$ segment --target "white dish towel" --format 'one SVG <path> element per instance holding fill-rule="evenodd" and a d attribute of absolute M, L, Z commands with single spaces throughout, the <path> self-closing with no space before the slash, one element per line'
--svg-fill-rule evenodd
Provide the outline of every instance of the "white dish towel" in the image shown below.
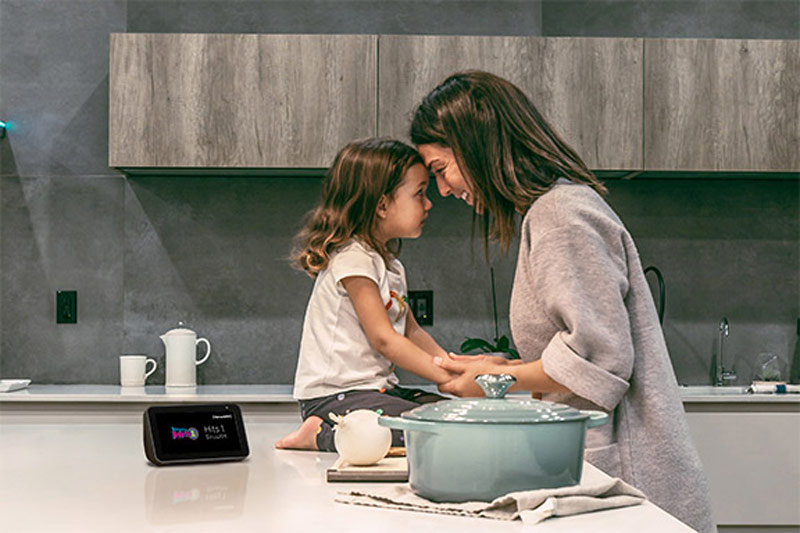
<path fill-rule="evenodd" d="M 0 392 L 10 392 L 26 388 L 30 384 L 31 380 L 29 379 L 0 379 Z"/>
<path fill-rule="evenodd" d="M 759 394 L 777 394 L 796 393 L 800 393 L 800 385 L 783 383 L 753 382 L 748 388 L 748 392 Z"/>
<path fill-rule="evenodd" d="M 524 523 L 534 524 L 555 516 L 564 516 L 641 504 L 646 499 L 643 493 L 619 479 L 606 476 L 584 475 L 582 483 L 571 487 L 514 492 L 498 498 L 491 502 L 440 503 L 431 501 L 414 494 L 408 484 L 383 486 L 360 490 L 338 491 L 335 502 L 424 512 L 508 520 L 521 519 Z"/>

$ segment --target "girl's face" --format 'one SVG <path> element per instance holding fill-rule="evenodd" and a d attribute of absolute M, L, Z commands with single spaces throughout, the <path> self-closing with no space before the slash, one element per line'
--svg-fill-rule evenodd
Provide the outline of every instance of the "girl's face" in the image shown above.
<path fill-rule="evenodd" d="M 452 149 L 436 144 L 422 144 L 417 147 L 418 151 L 422 157 L 426 165 L 434 175 L 441 196 L 445 197 L 450 194 L 462 200 L 470 206 L 474 206 L 474 197 L 459 168 Z"/>
<path fill-rule="evenodd" d="M 424 222 L 432 205 L 426 194 L 429 180 L 427 168 L 419 164 L 415 164 L 407 170 L 401 182 L 391 196 L 383 196 L 378 204 L 377 237 L 385 242 L 394 238 L 416 238 L 421 235 Z"/>

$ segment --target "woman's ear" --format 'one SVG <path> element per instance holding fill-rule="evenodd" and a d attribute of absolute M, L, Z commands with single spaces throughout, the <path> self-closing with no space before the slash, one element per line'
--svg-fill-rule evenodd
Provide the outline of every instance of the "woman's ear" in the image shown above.
<path fill-rule="evenodd" d="M 389 202 L 387 195 L 383 194 L 379 199 L 376 211 L 376 215 L 381 219 L 385 219 L 387 215 Z"/>

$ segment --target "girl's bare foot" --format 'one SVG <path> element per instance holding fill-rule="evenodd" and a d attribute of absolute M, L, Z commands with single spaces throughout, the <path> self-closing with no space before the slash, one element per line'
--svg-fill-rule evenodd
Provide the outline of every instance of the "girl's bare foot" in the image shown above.
<path fill-rule="evenodd" d="M 319 427 L 323 422 L 322 418 L 312 415 L 305 420 L 298 429 L 280 439 L 274 444 L 275 448 L 285 449 L 317 450 L 316 437 Z"/>

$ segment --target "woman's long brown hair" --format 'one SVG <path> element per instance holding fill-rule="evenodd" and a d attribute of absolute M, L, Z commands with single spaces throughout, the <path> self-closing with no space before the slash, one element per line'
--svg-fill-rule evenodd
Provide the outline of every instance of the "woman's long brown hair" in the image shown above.
<path fill-rule="evenodd" d="M 296 235 L 293 250 L 290 258 L 297 267 L 305 271 L 312 277 L 327 267 L 332 254 L 352 238 L 358 238 L 377 251 L 388 265 L 390 259 L 399 253 L 400 241 L 390 241 L 386 246 L 376 240 L 373 235 L 378 204 L 382 195 L 391 196 L 400 184 L 407 170 L 414 164 L 424 164 L 418 152 L 404 143 L 390 139 L 370 138 L 351 142 L 339 151 L 323 182 L 322 198 L 318 206 L 305 215 L 303 229 Z"/>
<path fill-rule="evenodd" d="M 483 208 L 481 212 L 484 249 L 488 259 L 489 239 L 499 241 L 502 253 L 508 250 L 516 231 L 516 214 L 526 212 L 536 199 L 550 189 L 558 178 L 563 177 L 575 182 L 589 185 L 602 195 L 607 194 L 607 190 L 587 167 L 577 153 L 557 134 L 523 92 L 512 83 L 491 73 L 480 71 L 466 71 L 451 75 L 426 96 L 416 110 L 411 127 L 411 140 L 415 145 L 436 144 L 452 149 L 459 169 L 474 195 L 476 204 Z"/>

